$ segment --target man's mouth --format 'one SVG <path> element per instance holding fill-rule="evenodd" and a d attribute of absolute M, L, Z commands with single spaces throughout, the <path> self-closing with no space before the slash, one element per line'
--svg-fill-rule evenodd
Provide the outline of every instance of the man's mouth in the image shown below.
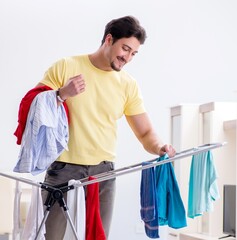
<path fill-rule="evenodd" d="M 117 57 L 117 58 L 122 65 L 125 65 L 126 64 L 126 60 L 122 57 Z"/>

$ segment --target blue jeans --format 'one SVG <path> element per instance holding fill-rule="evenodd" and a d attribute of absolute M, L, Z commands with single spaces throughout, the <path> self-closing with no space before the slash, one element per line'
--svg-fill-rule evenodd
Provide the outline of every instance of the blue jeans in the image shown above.
<path fill-rule="evenodd" d="M 46 174 L 44 182 L 52 186 L 60 184 L 65 183 L 72 179 L 79 180 L 85 178 L 89 176 L 93 176 L 97 174 L 114 170 L 114 163 L 108 161 L 104 161 L 97 165 L 82 165 L 70 164 L 56 161 L 51 165 Z M 112 218 L 113 207 L 114 203 L 115 191 L 115 179 L 111 179 L 104 181 L 100 182 L 99 190 L 100 204 L 100 209 L 101 217 L 103 225 L 107 238 L 108 238 L 110 226 Z M 51 208 L 48 216 L 46 222 L 46 240 L 62 240 L 65 232 L 66 226 L 67 221 L 62 210 L 61 210 L 59 205 L 56 202 Z M 42 190 L 42 194 L 43 202 L 46 200 L 48 193 L 46 190 Z M 66 192 L 64 195 L 65 202 L 66 200 Z"/>
<path fill-rule="evenodd" d="M 142 172 L 140 190 L 140 198 L 141 208 L 140 213 L 142 221 L 143 220 L 145 228 L 146 235 L 150 238 L 159 238 L 159 233 L 158 214 L 157 199 L 156 195 L 155 186 L 155 174 L 154 167 L 150 167 L 152 168 L 143 169 Z M 151 163 L 145 162 L 143 162 L 143 166 L 144 166 Z"/>

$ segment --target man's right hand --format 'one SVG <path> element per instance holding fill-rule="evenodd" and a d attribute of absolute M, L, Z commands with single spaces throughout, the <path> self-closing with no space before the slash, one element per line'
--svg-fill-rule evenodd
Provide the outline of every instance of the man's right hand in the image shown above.
<path fill-rule="evenodd" d="M 60 97 L 64 100 L 65 100 L 70 97 L 73 97 L 85 91 L 85 87 L 86 87 L 84 79 L 82 74 L 75 76 L 69 79 L 67 83 L 64 86 L 60 88 Z"/>

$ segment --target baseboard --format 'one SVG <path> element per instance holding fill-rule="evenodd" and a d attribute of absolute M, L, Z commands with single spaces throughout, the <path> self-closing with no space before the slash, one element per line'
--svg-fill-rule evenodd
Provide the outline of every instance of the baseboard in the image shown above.
<path fill-rule="evenodd" d="M 190 233 L 180 233 L 179 238 L 181 240 L 218 240 L 218 238 L 216 237 L 212 237 L 204 234 Z"/>

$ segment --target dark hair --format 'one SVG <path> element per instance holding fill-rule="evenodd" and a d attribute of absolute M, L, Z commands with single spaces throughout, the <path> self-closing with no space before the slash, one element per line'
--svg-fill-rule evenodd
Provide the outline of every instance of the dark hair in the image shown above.
<path fill-rule="evenodd" d="M 139 22 L 135 17 L 131 16 L 127 16 L 120 18 L 111 20 L 106 26 L 105 28 L 104 35 L 102 40 L 102 44 L 104 43 L 105 39 L 108 34 L 111 34 L 113 38 L 113 43 L 115 43 L 118 39 L 125 38 L 133 37 L 137 38 L 140 43 L 144 44 L 146 37 L 146 33 L 145 29 L 141 26 Z"/>

